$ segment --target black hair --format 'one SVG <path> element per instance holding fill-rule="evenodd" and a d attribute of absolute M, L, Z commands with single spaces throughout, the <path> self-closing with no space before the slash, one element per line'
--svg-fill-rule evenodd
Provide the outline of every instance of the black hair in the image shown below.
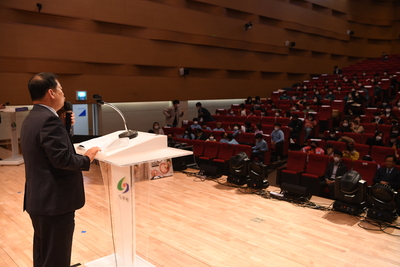
<path fill-rule="evenodd" d="M 334 155 L 340 155 L 338 156 L 343 157 L 343 153 L 341 151 L 337 150 L 335 150 L 334 153 Z"/>
<path fill-rule="evenodd" d="M 174 106 L 176 104 L 180 104 L 180 101 L 178 100 L 173 100 L 172 104 L 173 103 Z"/>
<path fill-rule="evenodd" d="M 278 123 L 278 122 L 274 124 L 274 126 L 278 126 L 281 127 L 281 123 Z"/>
<path fill-rule="evenodd" d="M 393 158 L 393 161 L 396 162 L 396 156 L 394 155 L 387 155 L 385 158 L 385 160 L 389 158 Z"/>
<path fill-rule="evenodd" d="M 35 75 L 30 79 L 28 83 L 28 87 L 32 101 L 39 100 L 41 100 L 46 94 L 49 89 L 53 89 L 57 88 L 57 81 L 56 81 L 58 77 L 55 74 L 46 72 L 42 72 Z"/>
<path fill-rule="evenodd" d="M 196 105 L 196 107 L 201 106 L 203 105 L 199 102 L 197 102 Z"/>
<path fill-rule="evenodd" d="M 255 139 L 262 139 L 263 137 L 264 136 L 260 133 L 258 133 L 255 135 Z"/>

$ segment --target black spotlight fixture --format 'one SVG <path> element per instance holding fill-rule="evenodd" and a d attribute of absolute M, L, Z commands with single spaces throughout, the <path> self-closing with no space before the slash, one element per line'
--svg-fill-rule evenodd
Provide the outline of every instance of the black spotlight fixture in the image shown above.
<path fill-rule="evenodd" d="M 333 204 L 333 209 L 337 211 L 354 215 L 358 215 L 364 211 L 366 207 L 367 187 L 366 181 L 364 181 L 359 173 L 355 171 L 349 171 L 341 177 L 336 177 L 335 182 L 335 198 L 336 200 Z"/>
<path fill-rule="evenodd" d="M 36 3 L 37 8 L 39 13 L 40 13 L 42 8 L 42 4 L 38 3 Z"/>
<path fill-rule="evenodd" d="M 248 188 L 259 189 L 263 189 L 268 187 L 269 183 L 267 179 L 268 175 L 268 170 L 267 165 L 266 165 L 261 162 L 257 161 L 254 161 L 249 164 L 249 179 L 247 183 Z"/>
<path fill-rule="evenodd" d="M 227 181 L 234 184 L 239 185 L 243 185 L 247 183 L 248 181 L 248 171 L 250 160 L 245 152 L 241 152 L 236 155 L 232 157 L 231 158 L 229 162 L 229 174 L 227 178 Z"/>
<path fill-rule="evenodd" d="M 347 34 L 350 35 L 354 35 L 354 31 L 350 30 L 347 30 Z"/>
<path fill-rule="evenodd" d="M 252 28 L 253 25 L 251 21 L 247 23 L 244 25 L 244 31 L 246 31 Z"/>
<path fill-rule="evenodd" d="M 368 188 L 369 193 L 368 196 L 368 208 L 367 217 L 384 221 L 388 222 L 392 222 L 397 219 L 398 215 L 397 216 L 396 210 L 398 202 L 398 193 L 395 191 L 388 185 L 378 183 Z"/>

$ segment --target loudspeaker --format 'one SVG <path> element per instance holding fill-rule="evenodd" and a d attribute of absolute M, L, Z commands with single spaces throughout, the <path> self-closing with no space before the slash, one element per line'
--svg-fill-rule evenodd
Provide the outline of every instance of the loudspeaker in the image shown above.
<path fill-rule="evenodd" d="M 348 30 L 347 29 L 347 34 L 350 35 L 354 35 L 354 31 Z"/>
<path fill-rule="evenodd" d="M 294 42 L 286 41 L 285 44 L 285 46 L 290 47 L 295 47 L 296 43 Z"/>
<path fill-rule="evenodd" d="M 185 68 L 180 68 L 179 71 L 180 76 L 190 75 L 189 74 L 189 69 Z"/>
<path fill-rule="evenodd" d="M 308 193 L 306 187 L 282 182 L 281 185 L 281 189 L 284 193 L 285 198 L 286 197 L 297 198 L 304 197 L 308 199 L 312 198 L 311 197 L 311 194 Z"/>

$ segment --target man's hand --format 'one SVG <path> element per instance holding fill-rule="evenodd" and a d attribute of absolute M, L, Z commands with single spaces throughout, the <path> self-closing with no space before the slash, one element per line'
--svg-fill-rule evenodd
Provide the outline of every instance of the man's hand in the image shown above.
<path fill-rule="evenodd" d="M 65 113 L 60 114 L 60 118 L 65 126 L 66 124 L 66 112 L 63 112 Z M 74 112 L 71 112 L 71 125 L 72 127 L 75 123 L 75 117 Z"/>
<path fill-rule="evenodd" d="M 96 155 L 99 151 L 100 151 L 102 150 L 98 147 L 93 147 L 86 151 L 86 154 L 85 152 L 84 156 L 88 156 L 90 158 L 90 162 L 92 162 L 94 159 Z"/>
<path fill-rule="evenodd" d="M 333 184 L 335 181 L 331 180 L 327 179 L 329 180 L 326 180 L 327 185 Z"/>

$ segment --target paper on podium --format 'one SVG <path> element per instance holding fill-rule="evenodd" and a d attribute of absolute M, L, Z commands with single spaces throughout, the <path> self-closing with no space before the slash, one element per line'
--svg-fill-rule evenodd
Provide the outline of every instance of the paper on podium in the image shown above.
<path fill-rule="evenodd" d="M 126 138 L 119 138 L 118 135 L 124 131 L 118 131 L 113 133 L 86 141 L 75 145 L 78 153 L 84 154 L 85 151 L 92 147 L 97 146 L 103 150 L 97 154 L 96 159 L 114 164 L 118 166 L 126 166 L 166 158 L 171 158 L 189 155 L 193 153 L 190 151 L 172 148 L 167 147 L 167 135 L 157 135 L 143 132 L 139 132 L 138 136 L 132 139 Z"/>

